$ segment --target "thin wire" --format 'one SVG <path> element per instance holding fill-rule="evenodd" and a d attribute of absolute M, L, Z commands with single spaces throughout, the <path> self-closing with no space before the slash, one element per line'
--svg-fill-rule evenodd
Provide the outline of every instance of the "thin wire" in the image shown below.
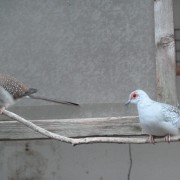
<path fill-rule="evenodd" d="M 132 153 L 131 144 L 128 144 L 129 154 L 129 160 L 130 162 L 128 172 L 127 180 L 130 180 L 131 176 L 132 164 Z"/>

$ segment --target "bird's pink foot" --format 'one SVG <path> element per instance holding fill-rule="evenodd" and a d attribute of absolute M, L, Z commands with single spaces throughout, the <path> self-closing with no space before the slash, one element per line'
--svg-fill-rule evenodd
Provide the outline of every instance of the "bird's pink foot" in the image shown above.
<path fill-rule="evenodd" d="M 170 135 L 166 135 L 164 138 L 165 142 L 170 143 L 171 139 L 171 136 Z"/>
<path fill-rule="evenodd" d="M 154 136 L 153 135 L 149 135 L 148 140 L 148 142 L 154 144 L 155 143 Z"/>
<path fill-rule="evenodd" d="M 5 109 L 5 107 L 0 107 L 0 114 L 2 114 Z"/>

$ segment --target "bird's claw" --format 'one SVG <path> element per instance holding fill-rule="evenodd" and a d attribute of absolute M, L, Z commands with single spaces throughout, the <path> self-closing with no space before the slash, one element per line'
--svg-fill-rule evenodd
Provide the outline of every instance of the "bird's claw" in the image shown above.
<path fill-rule="evenodd" d="M 171 136 L 170 135 L 166 135 L 164 138 L 164 141 L 168 143 L 170 143 L 171 139 Z"/>
<path fill-rule="evenodd" d="M 148 140 L 149 143 L 155 144 L 154 136 L 153 135 L 149 135 Z"/>

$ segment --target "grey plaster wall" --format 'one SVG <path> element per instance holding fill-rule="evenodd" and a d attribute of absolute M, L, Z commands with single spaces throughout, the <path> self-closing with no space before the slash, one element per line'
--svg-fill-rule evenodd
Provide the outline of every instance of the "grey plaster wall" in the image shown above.
<path fill-rule="evenodd" d="M 92 0 L 54 0 L 50 1 L 38 0 L 33 1 L 25 0 L 10 0 L 8 1 L 0 0 L 0 53 L 1 61 L 0 72 L 10 73 L 31 86 L 39 89 L 39 93 L 53 97 L 75 101 L 81 103 L 117 103 L 125 101 L 129 92 L 138 88 L 146 90 L 155 99 L 155 68 L 154 45 L 153 1 L 149 0 L 120 0 Z M 25 101 L 23 105 L 32 105 L 32 103 Z"/>
<path fill-rule="evenodd" d="M 33 180 L 127 180 L 127 176 L 129 167 L 129 162 L 128 145 L 110 144 L 100 144 L 84 145 L 75 147 L 62 143 L 58 143 L 55 141 L 49 140 L 47 141 L 31 141 L 27 142 L 23 141 L 17 142 L 0 142 L 0 164 L 1 180 L 26 180 L 24 179 Z M 140 145 L 132 145 L 132 160 L 133 160 L 131 176 L 131 180 L 169 180 L 167 179 L 179 180 L 180 173 L 179 168 L 180 161 L 179 150 L 179 143 L 170 143 L 172 144 Z"/>

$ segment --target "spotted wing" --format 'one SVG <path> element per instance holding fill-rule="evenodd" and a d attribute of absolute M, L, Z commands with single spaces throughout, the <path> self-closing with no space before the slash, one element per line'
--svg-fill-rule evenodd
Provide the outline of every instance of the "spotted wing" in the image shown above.
<path fill-rule="evenodd" d="M 163 114 L 164 116 L 164 120 L 167 122 L 169 122 L 176 127 L 180 128 L 180 109 L 178 109 L 178 108 L 171 105 L 165 104 L 163 104 L 162 107 Z"/>
<path fill-rule="evenodd" d="M 9 75 L 4 74 L 0 74 L 0 85 L 13 96 L 14 99 L 17 99 L 21 97 L 26 95 L 29 90 L 29 88 L 21 82 L 15 78 Z"/>

